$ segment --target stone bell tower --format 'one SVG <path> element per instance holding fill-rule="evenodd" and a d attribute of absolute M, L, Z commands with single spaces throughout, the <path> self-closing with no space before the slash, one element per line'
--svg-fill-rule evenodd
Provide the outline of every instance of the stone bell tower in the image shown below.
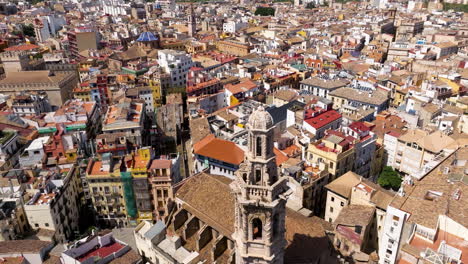
<path fill-rule="evenodd" d="M 273 151 L 273 120 L 270 114 L 261 107 L 252 113 L 247 124 L 248 136 L 248 150 L 244 161 L 237 172 L 236 179 L 230 185 L 236 197 L 235 224 L 235 231 L 233 235 L 236 245 L 236 264 L 242 264 L 252 263 L 259 264 L 282 264 L 286 245 L 285 234 L 285 208 L 286 200 L 285 193 L 288 189 L 285 178 L 278 176 L 278 172 Z"/>

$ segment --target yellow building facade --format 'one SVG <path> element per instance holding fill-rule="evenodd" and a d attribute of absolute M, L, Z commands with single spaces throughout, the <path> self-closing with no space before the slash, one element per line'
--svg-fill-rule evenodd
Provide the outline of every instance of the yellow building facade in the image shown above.
<path fill-rule="evenodd" d="M 308 150 L 306 157 L 309 162 L 313 164 L 318 164 L 322 162 L 328 165 L 328 170 L 330 174 L 330 179 L 331 181 L 342 175 L 347 172 L 353 169 L 354 159 L 354 148 L 349 148 L 347 149 L 340 145 L 327 140 L 321 140 L 310 144 Z"/>
<path fill-rule="evenodd" d="M 123 227 L 129 224 L 126 209 L 127 206 L 124 197 L 124 190 L 120 170 L 120 163 L 112 159 L 109 154 L 104 154 L 103 161 L 95 160 L 91 160 L 88 165 L 86 173 L 86 180 L 89 187 L 89 191 L 94 209 L 96 213 L 97 222 L 102 226 L 119 227 Z"/>
<path fill-rule="evenodd" d="M 142 221 L 147 220 L 152 221 L 153 212 L 152 210 L 152 206 L 148 176 L 148 166 L 151 159 L 151 153 L 150 148 L 142 148 L 138 149 L 136 155 L 134 155 L 132 159 L 132 163 L 131 173 L 133 180 L 133 190 L 135 194 L 135 199 L 137 211 L 137 222 L 139 223 Z"/>

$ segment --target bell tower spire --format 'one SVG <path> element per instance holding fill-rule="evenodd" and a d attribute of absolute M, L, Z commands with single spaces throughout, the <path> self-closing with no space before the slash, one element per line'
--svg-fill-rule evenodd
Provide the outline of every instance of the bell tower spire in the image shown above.
<path fill-rule="evenodd" d="M 233 235 L 236 245 L 236 264 L 254 263 L 259 264 L 283 264 L 284 250 L 286 245 L 285 234 L 285 206 L 286 202 L 285 193 L 288 189 L 285 178 L 279 177 L 273 150 L 273 117 L 261 107 L 252 113 L 247 124 L 248 135 L 248 150 L 244 161 L 236 173 L 236 178 L 230 186 L 236 197 L 235 233 Z"/>
<path fill-rule="evenodd" d="M 190 4 L 190 11 L 188 19 L 188 33 L 190 37 L 194 37 L 196 33 L 196 17 L 194 12 L 193 3 L 192 1 Z"/>

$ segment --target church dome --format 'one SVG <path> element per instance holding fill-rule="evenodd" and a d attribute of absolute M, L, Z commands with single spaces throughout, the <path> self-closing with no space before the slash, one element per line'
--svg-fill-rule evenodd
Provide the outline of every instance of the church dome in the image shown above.
<path fill-rule="evenodd" d="M 152 33 L 150 32 L 144 32 L 142 33 L 141 33 L 137 40 L 139 42 L 144 42 L 157 41 L 159 38 Z"/>
<path fill-rule="evenodd" d="M 272 127 L 273 125 L 273 119 L 271 115 L 266 111 L 265 110 L 263 106 L 261 106 L 251 114 L 249 118 L 248 123 L 250 129 L 261 130 L 266 130 Z"/>

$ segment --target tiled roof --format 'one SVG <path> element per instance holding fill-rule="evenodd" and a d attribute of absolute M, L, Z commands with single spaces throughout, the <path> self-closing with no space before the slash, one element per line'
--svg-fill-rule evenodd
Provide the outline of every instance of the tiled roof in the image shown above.
<path fill-rule="evenodd" d="M 172 164 L 171 160 L 158 159 L 154 159 L 156 160 L 153 160 L 150 166 L 150 169 L 171 168 L 171 164 Z"/>
<path fill-rule="evenodd" d="M 184 202 L 183 207 L 198 218 L 209 225 L 222 233 L 225 237 L 231 237 L 234 230 L 234 223 L 235 199 L 229 185 L 232 181 L 226 177 L 200 173 L 189 178 L 180 188 L 176 193 L 176 197 Z M 317 217 L 308 217 L 286 208 L 285 228 L 286 230 L 285 236 L 287 244 L 285 251 L 285 263 L 314 263 L 321 257 L 322 253 L 329 251 L 329 240 L 326 235 L 324 226 L 327 226 L 324 220 Z"/>
<path fill-rule="evenodd" d="M 375 208 L 371 206 L 361 205 L 347 205 L 342 209 L 333 224 L 335 225 L 354 226 L 358 226 L 358 225 L 363 227 L 368 225 L 371 221 L 374 214 Z"/>
<path fill-rule="evenodd" d="M 211 137 L 207 139 L 194 144 L 194 151 L 196 154 L 211 158 L 235 165 L 239 165 L 244 159 L 244 151 L 240 148 L 233 142 Z"/>
<path fill-rule="evenodd" d="M 346 86 L 349 82 L 345 80 L 335 79 L 337 80 L 328 80 L 322 79 L 315 77 L 308 79 L 302 81 L 301 84 L 304 84 L 325 89 L 334 89 Z"/>
<path fill-rule="evenodd" d="M 0 254 L 17 253 L 39 253 L 40 250 L 44 248 L 50 246 L 51 242 L 36 240 L 11 240 L 7 241 L 0 241 Z"/>
<path fill-rule="evenodd" d="M 20 44 L 22 45 L 18 45 L 6 48 L 5 51 L 25 51 L 29 50 L 38 49 L 39 47 L 39 46 L 32 44 Z"/>
<path fill-rule="evenodd" d="M 395 208 L 399 209 L 410 214 L 408 221 L 414 223 L 433 229 L 437 228 L 439 220 L 439 215 L 446 215 L 456 222 L 465 227 L 468 227 L 468 211 L 466 205 L 468 202 L 468 185 L 462 181 L 458 181 L 454 180 L 455 176 L 464 174 L 465 167 L 456 167 L 452 165 L 458 154 L 457 151 L 444 161 L 440 165 L 425 176 L 422 180 L 414 182 L 414 186 L 404 185 L 405 194 L 403 197 L 396 195 L 390 205 Z M 435 191 L 441 193 L 441 195 L 432 199 L 425 198 L 429 191 Z M 462 195 L 458 199 L 454 199 L 453 195 L 458 189 Z M 450 167 L 450 172 L 446 174 L 442 173 L 444 167 Z"/>
<path fill-rule="evenodd" d="M 246 92 L 256 88 L 257 86 L 257 84 L 251 80 L 247 78 L 243 78 L 238 84 L 227 84 L 223 87 L 228 90 L 233 94 L 237 94 L 242 92 Z"/>
<path fill-rule="evenodd" d="M 371 94 L 370 94 L 366 92 L 362 92 L 356 89 L 343 87 L 335 90 L 329 93 L 330 96 L 334 96 L 342 98 L 345 98 L 349 100 L 361 102 L 367 104 L 376 105 L 380 105 L 384 103 L 388 100 L 388 95 L 385 93 L 380 91 L 376 91 Z"/>
<path fill-rule="evenodd" d="M 213 227 L 224 235 L 230 238 L 234 230 L 234 207 L 235 201 L 229 186 L 230 181 L 228 178 L 221 176 L 215 176 L 210 174 L 202 173 L 190 177 L 177 191 L 176 196 L 179 199 L 183 200 L 188 211 L 197 214 L 196 216 L 206 223 Z"/>
<path fill-rule="evenodd" d="M 342 116 L 338 112 L 334 110 L 330 110 L 317 115 L 317 116 L 303 120 L 313 127 L 317 129 L 318 129 L 328 124 L 341 118 Z"/>

